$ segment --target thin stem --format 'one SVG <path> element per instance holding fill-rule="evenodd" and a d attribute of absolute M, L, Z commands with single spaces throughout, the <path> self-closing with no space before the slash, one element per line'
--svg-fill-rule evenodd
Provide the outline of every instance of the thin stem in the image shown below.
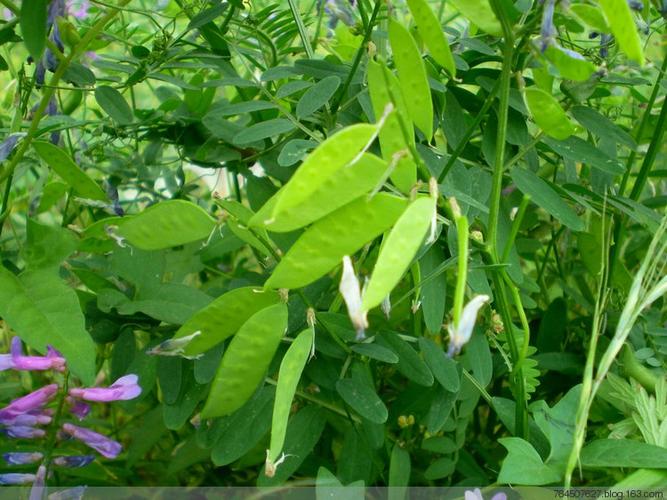
<path fill-rule="evenodd" d="M 531 198 L 527 195 L 524 195 L 521 202 L 514 219 L 509 236 L 504 247 L 501 259 L 503 263 L 507 262 L 510 252 L 520 228 L 522 222 L 527 208 L 530 203 Z"/>
<path fill-rule="evenodd" d="M 336 99 L 332 102 L 331 109 L 331 113 L 335 114 L 344 98 L 357 70 L 367 46 L 371 38 L 372 32 L 374 27 L 382 4 L 382 0 L 376 0 L 375 5 L 364 34 L 364 37 L 358 50 L 349 73 Z"/>
<path fill-rule="evenodd" d="M 291 11 L 299 32 L 300 37 L 308 58 L 313 60 L 314 54 L 312 46 L 307 34 L 306 28 L 301 17 L 298 7 L 296 4 L 296 0 L 288 0 L 289 7 Z"/>

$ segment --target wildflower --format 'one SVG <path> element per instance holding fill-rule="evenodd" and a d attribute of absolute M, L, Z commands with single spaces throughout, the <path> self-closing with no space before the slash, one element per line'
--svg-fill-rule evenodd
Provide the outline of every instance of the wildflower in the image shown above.
<path fill-rule="evenodd" d="M 6 160 L 12 152 L 16 147 L 19 141 L 22 137 L 26 135 L 25 133 L 13 133 L 8 135 L 2 143 L 0 143 L 0 162 Z"/>
<path fill-rule="evenodd" d="M 480 489 L 476 487 L 473 491 L 469 490 L 465 492 L 464 496 L 465 500 L 484 500 Z M 490 500 L 507 500 L 506 494 L 502 492 L 499 492 L 492 496 Z"/>
<path fill-rule="evenodd" d="M 554 41 L 556 32 L 553 20 L 556 0 L 546 0 L 544 3 L 540 35 L 540 48 L 543 53 Z"/>
<path fill-rule="evenodd" d="M 107 402 L 133 399 L 141 394 L 141 388 L 137 383 L 139 377 L 135 374 L 131 374 L 120 378 L 108 388 L 74 388 L 69 391 L 70 396 L 80 398 L 88 401 L 103 402 Z"/>
<path fill-rule="evenodd" d="M 180 356 L 189 359 L 198 359 L 202 355 L 192 356 L 188 356 L 184 355 L 184 350 L 187 345 L 189 345 L 192 340 L 201 334 L 201 331 L 196 331 L 191 334 L 183 337 L 169 339 L 164 341 L 146 352 L 150 355 L 175 356 Z"/>
<path fill-rule="evenodd" d="M 21 341 L 19 337 L 14 337 L 11 342 L 10 352 L 14 369 L 18 370 L 41 371 L 53 369 L 64 372 L 66 361 L 59 352 L 54 349 L 50 346 L 47 347 L 47 356 L 24 356 Z"/>
<path fill-rule="evenodd" d="M 34 463 L 39 461 L 43 458 L 43 454 L 38 452 L 10 452 L 2 454 L 2 456 L 5 461 L 8 465 L 25 465 Z"/>
<path fill-rule="evenodd" d="M 39 408 L 51 400 L 58 390 L 58 384 L 50 384 L 39 389 L 27 395 L 12 401 L 9 405 L 2 409 L 0 409 L 0 421 L 4 418 L 9 418 L 38 409 Z"/>
<path fill-rule="evenodd" d="M 381 304 L 381 309 L 387 319 L 389 320 L 392 307 L 390 298 L 390 294 L 388 294 L 383 300 Z"/>
<path fill-rule="evenodd" d="M 471 300 L 466 305 L 463 309 L 460 320 L 457 325 L 448 325 L 450 340 L 449 338 L 448 356 L 452 357 L 460 352 L 461 348 L 469 341 L 477 318 L 478 311 L 489 299 L 489 295 L 477 295 Z"/>
<path fill-rule="evenodd" d="M 86 19 L 89 15 L 90 4 L 89 0 L 66 0 L 66 10 L 68 14 L 77 19 L 81 20 Z"/>
<path fill-rule="evenodd" d="M 77 419 L 81 421 L 87 417 L 91 410 L 91 406 L 82 401 L 76 400 L 68 396 L 67 401 L 70 405 L 70 411 L 73 415 L 77 417 Z"/>
<path fill-rule="evenodd" d="M 54 465 L 61 467 L 72 468 L 79 468 L 87 466 L 95 460 L 95 455 L 73 455 L 71 456 L 63 456 L 55 457 L 53 460 Z"/>
<path fill-rule="evenodd" d="M 349 256 L 344 256 L 343 261 L 343 271 L 340 284 L 339 289 L 347 306 L 349 317 L 357 333 L 357 340 L 361 340 L 365 338 L 365 329 L 368 328 L 367 312 L 362 309 L 362 302 L 360 285 Z"/>
<path fill-rule="evenodd" d="M 45 465 L 40 465 L 37 471 L 29 496 L 29 500 L 41 500 L 44 496 L 46 477 L 47 470 Z"/>
<path fill-rule="evenodd" d="M 636 0 L 628 0 L 627 2 L 629 7 L 633 10 L 638 11 L 642 11 L 644 8 L 643 2 Z"/>
<path fill-rule="evenodd" d="M 2 430 L 6 435 L 12 438 L 19 439 L 30 439 L 41 438 L 45 436 L 46 434 L 44 430 L 28 426 L 9 426 Z"/>
<path fill-rule="evenodd" d="M 70 488 L 66 489 L 52 493 L 48 496 L 49 500 L 78 500 L 82 499 L 84 494 L 86 490 L 86 486 L 76 486 L 78 487 Z"/>
<path fill-rule="evenodd" d="M 79 440 L 91 448 L 97 451 L 106 458 L 113 459 L 117 457 L 122 450 L 122 446 L 117 442 L 103 435 L 85 428 L 79 427 L 65 422 L 62 427 L 64 432 Z"/>
<path fill-rule="evenodd" d="M 17 473 L 7 473 L 3 474 L 0 474 L 0 485 L 21 485 L 33 483 L 35 479 L 35 474 Z"/>

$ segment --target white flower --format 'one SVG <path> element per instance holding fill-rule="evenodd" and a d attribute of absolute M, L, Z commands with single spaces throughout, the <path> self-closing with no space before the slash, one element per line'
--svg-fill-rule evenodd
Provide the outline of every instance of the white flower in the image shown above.
<path fill-rule="evenodd" d="M 451 357 L 459 353 L 461 349 L 470 339 L 477 317 L 478 312 L 485 303 L 490 299 L 488 295 L 478 295 L 469 301 L 463 309 L 458 325 L 448 325 L 449 336 L 450 336 L 449 342 L 448 355 Z"/>
<path fill-rule="evenodd" d="M 186 359 L 199 359 L 203 354 L 201 354 L 194 356 L 188 356 L 184 354 L 185 347 L 191 343 L 193 339 L 202 334 L 201 331 L 196 331 L 191 334 L 183 337 L 169 339 L 149 350 L 146 353 L 150 355 L 175 356 L 180 356 Z"/>
<path fill-rule="evenodd" d="M 351 260 L 349 256 L 344 256 L 343 261 L 343 271 L 339 288 L 347 307 L 350 319 L 357 333 L 357 340 L 365 338 L 365 329 L 368 328 L 367 312 L 363 310 L 362 305 L 361 290 L 359 281 L 355 273 Z"/>

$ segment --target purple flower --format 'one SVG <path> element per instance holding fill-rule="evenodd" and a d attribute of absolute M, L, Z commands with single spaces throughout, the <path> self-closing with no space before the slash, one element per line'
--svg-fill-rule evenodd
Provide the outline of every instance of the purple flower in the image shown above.
<path fill-rule="evenodd" d="M 27 413 L 16 415 L 11 415 L 0 419 L 0 424 L 8 426 L 28 426 L 45 425 L 51 423 L 51 414 L 46 412 L 46 410 L 39 411 L 32 411 Z"/>
<path fill-rule="evenodd" d="M 26 135 L 25 133 L 13 133 L 8 135 L 6 139 L 0 144 L 0 161 L 4 161 L 11 153 L 16 147 L 18 143 L 19 139 Z"/>
<path fill-rule="evenodd" d="M 68 397 L 67 399 L 70 406 L 70 412 L 75 416 L 81 421 L 87 417 L 91 410 L 91 406 L 81 401 L 74 400 L 73 398 Z"/>
<path fill-rule="evenodd" d="M 86 489 L 86 486 L 78 486 L 76 487 L 62 490 L 50 494 L 48 498 L 50 500 L 78 500 L 82 499 Z"/>
<path fill-rule="evenodd" d="M 56 466 L 70 468 L 79 468 L 84 467 L 88 465 L 94 461 L 95 457 L 94 455 L 75 455 L 71 456 L 61 456 L 53 458 L 53 462 Z"/>
<path fill-rule="evenodd" d="M 82 20 L 87 18 L 89 14 L 90 4 L 89 0 L 67 0 L 66 5 L 66 9 L 68 14 L 78 19 Z"/>
<path fill-rule="evenodd" d="M 14 366 L 11 354 L 0 354 L 0 371 L 4 371 L 8 369 L 12 369 Z"/>
<path fill-rule="evenodd" d="M 117 442 L 103 435 L 90 430 L 67 423 L 65 423 L 62 428 L 64 432 L 81 441 L 88 446 L 94 449 L 107 458 L 112 459 L 116 458 L 122 450 L 122 446 Z"/>
<path fill-rule="evenodd" d="M 638 11 L 642 11 L 644 8 L 643 2 L 636 0 L 628 0 L 627 2 L 629 7 L 633 10 Z"/>
<path fill-rule="evenodd" d="M 21 439 L 27 439 L 42 438 L 46 434 L 44 430 L 28 426 L 9 426 L 2 430 L 6 435 L 12 438 Z"/>
<path fill-rule="evenodd" d="M 542 19 L 540 36 L 541 40 L 540 46 L 543 53 L 549 45 L 553 42 L 556 32 L 555 26 L 553 20 L 556 0 L 546 0 L 545 2 Z"/>
<path fill-rule="evenodd" d="M 2 409 L 0 409 L 0 420 L 7 418 L 10 418 L 39 409 L 45 404 L 50 401 L 58 390 L 58 384 L 50 384 L 39 389 L 20 398 L 13 400 L 9 405 Z"/>
<path fill-rule="evenodd" d="M 45 465 L 40 465 L 35 476 L 34 482 L 29 495 L 29 500 L 42 500 L 44 495 L 45 489 L 46 476 L 47 470 Z"/>
<path fill-rule="evenodd" d="M 43 458 L 43 454 L 38 452 L 10 452 L 2 454 L 3 458 L 7 464 L 12 465 L 25 465 L 34 463 L 39 461 Z"/>
<path fill-rule="evenodd" d="M 53 369 L 64 372 L 66 361 L 58 352 L 50 346 L 47 347 L 47 356 L 24 356 L 21 341 L 19 337 L 13 337 L 11 344 L 11 355 L 14 369 L 19 370 L 30 370 L 41 371 Z"/>
<path fill-rule="evenodd" d="M 141 388 L 137 383 L 139 377 L 135 374 L 130 374 L 120 378 L 108 388 L 76 388 L 70 389 L 69 394 L 74 397 L 77 397 L 88 401 L 107 402 L 122 400 L 129 400 L 141 395 Z"/>
<path fill-rule="evenodd" d="M 15 473 L 7 473 L 5 474 L 0 474 L 0 485 L 20 485 L 29 484 L 35 481 L 35 474 Z"/>

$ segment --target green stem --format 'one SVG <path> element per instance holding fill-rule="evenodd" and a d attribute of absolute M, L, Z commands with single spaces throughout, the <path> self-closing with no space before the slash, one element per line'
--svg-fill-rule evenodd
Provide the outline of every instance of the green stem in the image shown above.
<path fill-rule="evenodd" d="M 306 28 L 301 17 L 301 15 L 295 0 L 288 0 L 289 7 L 291 11 L 299 32 L 300 37 L 308 58 L 313 60 L 314 56 L 313 49 L 307 34 Z"/>
<path fill-rule="evenodd" d="M 520 228 L 522 222 L 527 208 L 530 203 L 531 198 L 527 195 L 524 195 L 513 222 L 508 240 L 506 242 L 501 258 L 501 262 L 506 263 L 509 257 L 510 252 Z"/>
<path fill-rule="evenodd" d="M 453 319 L 454 327 L 458 328 L 464 301 L 465 292 L 467 281 L 467 275 L 469 247 L 468 242 L 469 232 L 467 216 L 458 216 L 455 220 L 457 230 L 458 242 L 458 270 L 454 301 L 453 314 Z"/>
<path fill-rule="evenodd" d="M 372 32 L 376 22 L 383 0 L 376 0 L 375 5 L 364 34 L 364 37 L 358 50 L 349 73 L 341 89 L 338 93 L 338 97 L 332 102 L 331 109 L 331 113 L 335 114 L 343 100 L 361 62 L 363 55 L 367 51 L 367 46 L 371 38 Z"/>

